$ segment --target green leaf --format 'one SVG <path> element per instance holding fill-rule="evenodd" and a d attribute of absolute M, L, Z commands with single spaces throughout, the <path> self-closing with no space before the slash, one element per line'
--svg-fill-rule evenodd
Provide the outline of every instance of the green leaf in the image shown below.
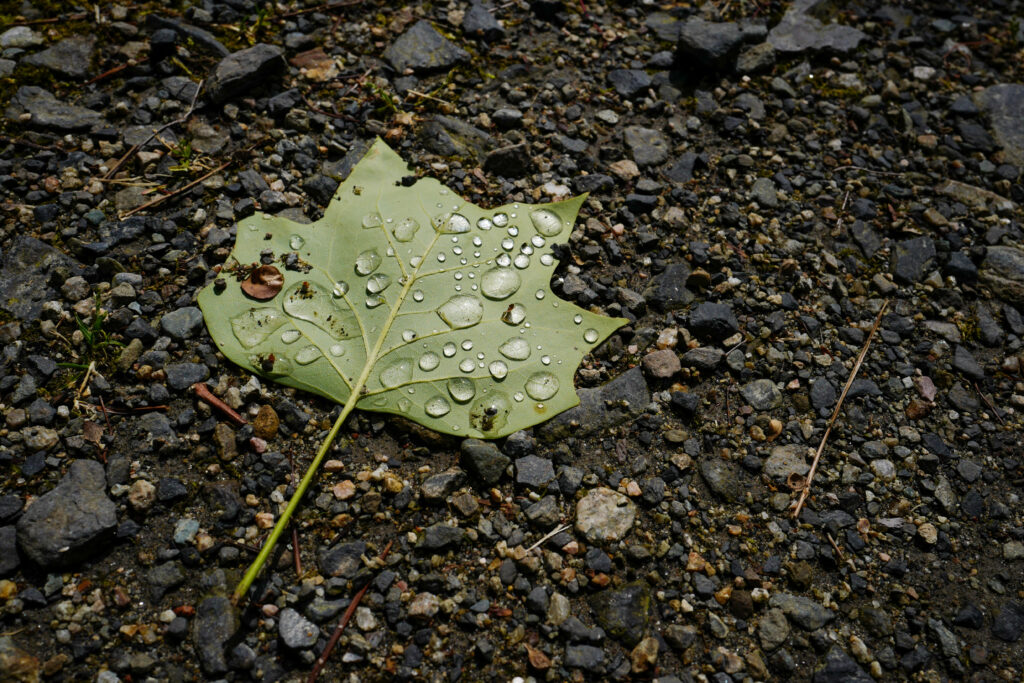
<path fill-rule="evenodd" d="M 320 221 L 307 225 L 260 213 L 238 223 L 236 243 L 221 277 L 227 282 L 206 287 L 198 297 L 211 335 L 225 355 L 234 362 L 266 378 L 330 398 L 362 409 L 401 415 L 439 432 L 494 439 L 543 421 L 579 403 L 572 380 L 581 358 L 627 321 L 594 314 L 557 298 L 548 286 L 557 261 L 551 245 L 566 242 L 584 197 L 543 205 L 512 204 L 489 210 L 470 204 L 434 179 L 421 179 L 408 187 L 404 181 L 411 173 L 401 158 L 379 138 L 343 183 Z M 245 295 L 240 282 L 255 265 L 270 262 L 285 276 L 282 291 L 266 301 Z"/>

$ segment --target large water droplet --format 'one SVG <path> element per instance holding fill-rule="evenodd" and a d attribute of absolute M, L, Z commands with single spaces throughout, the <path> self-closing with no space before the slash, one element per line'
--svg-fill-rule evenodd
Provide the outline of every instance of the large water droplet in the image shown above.
<path fill-rule="evenodd" d="M 485 217 L 479 219 L 476 226 L 482 230 L 488 230 L 492 229 L 493 225 L 492 221 Z"/>
<path fill-rule="evenodd" d="M 365 276 L 370 274 L 376 270 L 382 262 L 382 258 L 376 249 L 368 249 L 358 254 L 355 261 L 355 271 L 358 275 Z"/>
<path fill-rule="evenodd" d="M 514 237 L 518 236 L 519 232 L 519 230 L 517 226 L 510 226 L 507 231 L 507 235 Z"/>
<path fill-rule="evenodd" d="M 332 291 L 333 296 L 337 298 L 341 298 L 349 291 L 349 287 L 348 283 L 343 281 L 338 281 L 335 285 Z"/>
<path fill-rule="evenodd" d="M 382 273 L 377 273 L 369 277 L 366 283 L 366 289 L 369 294 L 376 294 L 382 292 L 391 284 L 392 279 L 389 275 Z"/>
<path fill-rule="evenodd" d="M 539 236 L 540 235 L 536 235 L 531 238 L 531 242 L 533 246 L 537 248 L 541 248 L 545 246 L 546 242 L 543 237 Z"/>
<path fill-rule="evenodd" d="M 301 333 L 297 330 L 291 329 L 287 330 L 281 334 L 281 341 L 287 344 L 293 343 L 301 337 Z"/>
<path fill-rule="evenodd" d="M 294 317 L 312 323 L 338 340 L 353 337 L 359 331 L 353 312 L 340 306 L 343 302 L 335 299 L 317 285 L 304 281 L 293 286 L 287 291 L 283 304 L 284 311 Z"/>
<path fill-rule="evenodd" d="M 305 239 L 298 235 L 292 235 L 289 240 L 289 245 L 291 249 L 296 250 L 300 249 L 305 243 Z"/>
<path fill-rule="evenodd" d="M 393 388 L 406 383 L 411 380 L 413 372 L 412 363 L 407 359 L 400 359 L 385 366 L 381 371 L 379 376 L 380 384 L 386 388 Z"/>
<path fill-rule="evenodd" d="M 495 261 L 498 266 L 504 267 L 508 267 L 512 264 L 511 257 L 507 254 L 504 253 L 499 255 Z"/>
<path fill-rule="evenodd" d="M 490 299 L 501 300 L 510 296 L 516 292 L 521 285 L 521 279 L 518 273 L 510 269 L 497 267 L 490 269 L 482 275 L 480 287 L 482 293 Z"/>
<path fill-rule="evenodd" d="M 501 242 L 502 248 L 507 251 L 511 251 L 515 245 L 514 241 L 510 238 L 504 238 Z"/>
<path fill-rule="evenodd" d="M 557 378 L 551 373 L 542 371 L 532 374 L 527 380 L 525 387 L 527 394 L 532 398 L 539 401 L 547 400 L 553 397 L 557 392 L 559 388 L 559 384 Z"/>
<path fill-rule="evenodd" d="M 436 353 L 428 351 L 421 356 L 418 363 L 421 370 L 428 372 L 432 371 L 438 367 L 440 363 L 440 358 Z"/>
<path fill-rule="evenodd" d="M 339 357 L 344 355 L 345 351 L 344 347 L 340 344 L 333 344 L 329 349 L 329 351 L 332 356 Z"/>
<path fill-rule="evenodd" d="M 451 342 L 446 342 L 443 347 L 442 350 L 444 356 L 449 358 L 454 356 L 457 352 L 457 347 L 455 343 Z"/>
<path fill-rule="evenodd" d="M 448 392 L 457 403 L 465 403 L 469 401 L 474 397 L 476 392 L 474 383 L 470 379 L 458 377 L 450 379 L 447 383 Z"/>
<path fill-rule="evenodd" d="M 529 343 L 524 339 L 520 337 L 514 337 L 505 341 L 499 348 L 500 353 L 511 360 L 523 361 L 529 358 L 531 352 Z"/>
<path fill-rule="evenodd" d="M 424 406 L 425 413 L 431 417 L 439 418 L 449 413 L 451 409 L 451 406 L 447 399 L 438 394 L 427 401 Z"/>
<path fill-rule="evenodd" d="M 501 314 L 501 320 L 507 324 L 515 326 L 520 324 L 525 320 L 526 314 L 526 308 L 520 304 L 516 303 L 508 306 L 508 308 Z"/>
<path fill-rule="evenodd" d="M 366 307 L 372 309 L 380 306 L 387 302 L 384 296 L 377 294 L 367 296 L 365 303 Z"/>
<path fill-rule="evenodd" d="M 232 319 L 231 324 L 234 335 L 244 347 L 251 348 L 262 342 L 271 334 L 287 322 L 287 318 L 275 309 L 271 308 L 261 308 L 259 309 L 252 309 Z"/>
<path fill-rule="evenodd" d="M 563 230 L 563 222 L 555 213 L 547 209 L 542 209 L 531 212 L 530 217 L 535 228 L 539 234 L 548 237 L 552 237 L 557 235 Z"/>
<path fill-rule="evenodd" d="M 474 345 L 472 341 L 467 339 L 461 343 L 461 347 L 464 351 L 468 351 L 472 350 Z"/>
<path fill-rule="evenodd" d="M 517 402 L 522 402 L 525 398 L 525 396 L 523 392 L 518 392 L 518 391 L 513 394 L 513 399 Z"/>
<path fill-rule="evenodd" d="M 443 213 L 434 217 L 432 222 L 435 229 L 438 233 L 455 234 L 464 233 L 469 231 L 471 226 L 469 220 L 461 214 L 457 213 Z"/>
<path fill-rule="evenodd" d="M 476 364 L 470 357 L 461 361 L 459 365 L 459 369 L 463 372 L 468 374 L 473 372 L 476 368 Z"/>
<path fill-rule="evenodd" d="M 541 265 L 550 266 L 554 264 L 554 259 L 553 255 L 549 253 L 545 253 L 540 256 L 540 262 L 543 264 Z"/>
<path fill-rule="evenodd" d="M 477 400 L 470 409 L 470 424 L 479 431 L 485 434 L 493 434 L 503 428 L 507 422 L 508 415 L 511 409 L 511 404 L 507 396 L 501 392 L 492 392 Z"/>
<path fill-rule="evenodd" d="M 544 354 L 541 358 L 541 363 L 546 366 L 550 364 L 551 360 L 550 356 Z"/>
<path fill-rule="evenodd" d="M 482 246 L 482 239 L 478 236 L 474 236 L 472 240 L 472 244 L 476 247 L 478 247 Z"/>
<path fill-rule="evenodd" d="M 441 306 L 437 312 L 441 319 L 453 329 L 460 329 L 470 327 L 479 323 L 483 315 L 483 304 L 477 297 L 469 295 L 457 295 L 452 297 Z"/>
<path fill-rule="evenodd" d="M 508 365 L 503 361 L 497 360 L 491 362 L 488 367 L 488 369 L 492 377 L 497 380 L 503 380 L 508 374 Z"/>
<path fill-rule="evenodd" d="M 504 213 L 496 213 L 493 218 L 493 225 L 497 227 L 505 227 L 508 223 L 508 215 Z"/>
<path fill-rule="evenodd" d="M 393 234 L 396 240 L 400 242 L 408 242 L 413 239 L 420 226 L 417 220 L 410 217 L 402 220 L 393 228 Z"/>
<path fill-rule="evenodd" d="M 422 302 L 424 299 L 424 292 L 421 290 L 414 290 L 412 294 L 414 301 L 418 302 Z"/>
<path fill-rule="evenodd" d="M 528 268 L 530 264 L 530 260 L 528 256 L 524 254 L 519 254 L 514 258 L 513 262 L 516 268 L 520 269 L 524 269 Z"/>
<path fill-rule="evenodd" d="M 396 403 L 400 411 L 404 413 L 408 412 L 412 405 L 411 400 L 406 397 L 400 397 Z"/>
<path fill-rule="evenodd" d="M 320 349 L 315 346 L 310 345 L 302 348 L 295 355 L 295 361 L 301 365 L 308 365 L 322 356 Z"/>
<path fill-rule="evenodd" d="M 370 229 L 382 227 L 383 221 L 379 213 L 372 212 L 365 215 L 362 220 L 362 227 L 365 229 Z"/>
<path fill-rule="evenodd" d="M 596 329 L 590 328 L 584 332 L 583 336 L 585 341 L 589 343 L 594 343 L 599 339 L 599 334 Z"/>

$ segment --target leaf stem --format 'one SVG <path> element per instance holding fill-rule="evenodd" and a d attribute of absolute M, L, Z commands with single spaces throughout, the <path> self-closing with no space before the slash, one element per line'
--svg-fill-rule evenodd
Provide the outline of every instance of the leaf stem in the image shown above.
<path fill-rule="evenodd" d="M 289 525 L 292 516 L 302 499 L 342 426 L 360 398 L 360 390 L 356 387 L 344 405 L 340 414 L 322 443 L 316 455 L 308 468 L 284 511 L 281 515 L 257 556 L 233 592 L 232 601 L 237 605 L 245 595 L 263 568 L 281 535 Z M 365 383 L 365 379 L 359 385 Z"/>

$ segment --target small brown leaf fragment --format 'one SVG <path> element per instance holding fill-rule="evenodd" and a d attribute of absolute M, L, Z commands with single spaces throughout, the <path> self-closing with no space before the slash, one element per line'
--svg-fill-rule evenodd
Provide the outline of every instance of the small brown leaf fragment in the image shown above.
<path fill-rule="evenodd" d="M 529 663 L 534 669 L 541 670 L 547 670 L 551 665 L 551 661 L 542 651 L 527 644 L 524 644 L 527 650 Z"/>
<path fill-rule="evenodd" d="M 262 301 L 273 299 L 281 290 L 285 281 L 282 274 L 276 267 L 269 265 L 263 265 L 254 269 L 246 279 L 242 281 L 241 288 L 246 295 L 254 299 Z"/>
<path fill-rule="evenodd" d="M 82 432 L 82 438 L 86 441 L 95 445 L 100 448 L 101 446 L 100 440 L 104 432 L 103 426 L 93 421 L 88 420 L 83 423 Z"/>

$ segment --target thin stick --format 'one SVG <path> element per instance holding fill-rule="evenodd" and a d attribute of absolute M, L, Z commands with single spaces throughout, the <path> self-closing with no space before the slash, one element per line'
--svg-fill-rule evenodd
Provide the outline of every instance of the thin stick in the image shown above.
<path fill-rule="evenodd" d="M 297 577 L 301 580 L 303 574 L 300 554 L 298 533 L 294 523 L 291 529 L 293 553 L 294 564 Z"/>
<path fill-rule="evenodd" d="M 216 167 L 196 180 L 166 195 L 164 195 L 122 214 L 121 217 L 122 220 L 140 211 L 150 208 L 170 199 L 180 195 L 194 187 L 213 175 L 228 167 L 233 162 L 230 160 Z"/>
<path fill-rule="evenodd" d="M 798 518 L 805 501 L 809 494 L 811 485 L 823 450 L 832 428 L 838 416 L 846 396 L 853 383 L 867 353 L 888 305 L 888 301 L 884 301 L 876 317 L 874 324 L 856 361 L 836 405 L 815 455 L 804 486 L 794 510 L 793 518 Z"/>
<path fill-rule="evenodd" d="M 96 76 L 85 83 L 85 85 L 90 85 L 122 71 L 131 65 L 128 63 L 124 63 L 114 67 Z"/>
<path fill-rule="evenodd" d="M 205 383 L 200 382 L 193 385 L 192 389 L 197 397 L 213 407 L 219 410 L 234 423 L 239 426 L 243 426 L 248 423 L 243 417 L 211 392 Z"/>
<path fill-rule="evenodd" d="M 990 409 L 1001 424 L 1005 425 L 1006 424 L 999 411 L 993 404 L 981 391 L 977 383 L 975 382 L 974 387 L 982 400 Z"/>
<path fill-rule="evenodd" d="M 363 597 L 371 585 L 370 580 L 359 590 L 346 610 L 342 618 L 315 664 L 307 679 L 307 683 L 314 683 L 340 638 L 343 632 Z M 386 558 L 394 542 L 390 540 L 378 558 L 382 561 Z"/>
<path fill-rule="evenodd" d="M 296 16 L 319 11 L 329 11 L 335 9 L 362 4 L 363 0 L 342 0 L 338 2 L 331 2 L 310 8 L 292 11 L 277 15 L 277 18 L 283 18 Z"/>
<path fill-rule="evenodd" d="M 529 547 L 526 552 L 528 553 L 541 545 L 545 542 L 559 533 L 569 528 L 569 525 L 561 525 L 550 532 Z"/>
<path fill-rule="evenodd" d="M 828 540 L 836 553 L 839 560 L 843 560 L 844 556 L 841 550 L 838 546 L 834 538 L 830 534 L 826 534 Z"/>
<path fill-rule="evenodd" d="M 204 83 L 201 79 L 188 109 L 183 116 L 168 123 L 155 130 L 146 140 L 141 143 L 132 146 L 115 164 L 103 177 L 103 179 L 110 179 L 126 164 L 129 159 L 158 135 L 168 128 L 172 126 L 184 123 L 191 117 Z M 102 78 L 116 70 L 112 70 L 95 78 L 93 82 Z"/>

